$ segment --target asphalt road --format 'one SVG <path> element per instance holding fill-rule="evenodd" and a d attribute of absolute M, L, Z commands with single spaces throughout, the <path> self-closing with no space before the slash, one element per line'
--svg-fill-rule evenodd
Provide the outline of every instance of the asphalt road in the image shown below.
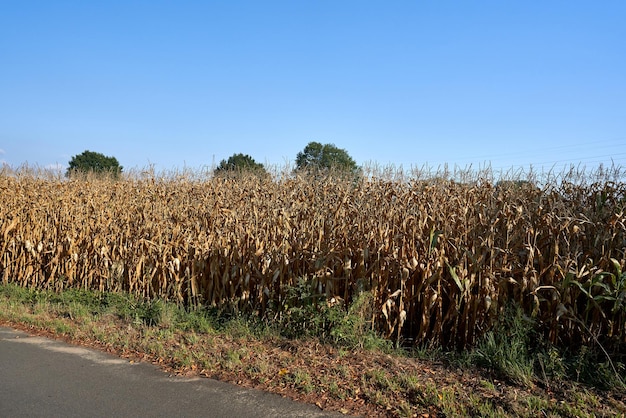
<path fill-rule="evenodd" d="M 8 328 L 0 327 L 0 417 L 238 417 L 311 417 L 338 416 L 320 410 L 315 406 L 298 403 L 274 394 L 244 388 L 206 378 L 192 378 L 172 377 L 150 364 L 135 363 L 95 350 L 66 344 L 62 342 L 34 336 Z"/>

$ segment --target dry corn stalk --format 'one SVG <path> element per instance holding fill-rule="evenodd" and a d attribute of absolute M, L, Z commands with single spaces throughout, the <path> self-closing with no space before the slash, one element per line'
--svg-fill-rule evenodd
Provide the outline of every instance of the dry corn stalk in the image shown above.
<path fill-rule="evenodd" d="M 319 293 L 349 302 L 357 290 L 372 290 L 377 306 L 375 321 L 380 331 L 392 339 L 409 338 L 418 342 L 432 341 L 446 345 L 467 346 L 492 325 L 504 306 L 514 301 L 541 320 L 548 336 L 557 344 L 588 338 L 577 319 L 595 334 L 626 340 L 625 263 L 626 233 L 624 207 L 625 184 L 608 182 L 576 186 L 565 183 L 548 191 L 513 185 L 494 187 L 490 182 L 460 183 L 447 180 L 425 181 L 352 180 L 320 176 L 313 180 L 305 176 L 287 177 L 276 180 L 251 176 L 205 179 L 181 178 L 128 178 L 117 182 L 95 178 L 64 180 L 5 174 L 0 177 L 0 273 L 3 281 L 31 287 L 59 290 L 74 287 L 104 291 L 127 291 L 146 298 L 162 297 L 188 304 L 207 304 L 263 313 L 270 301 L 278 301 L 299 278 L 310 277 Z"/>

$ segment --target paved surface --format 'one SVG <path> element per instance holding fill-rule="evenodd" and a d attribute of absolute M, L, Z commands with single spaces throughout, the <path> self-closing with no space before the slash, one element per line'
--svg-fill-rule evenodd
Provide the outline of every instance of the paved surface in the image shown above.
<path fill-rule="evenodd" d="M 143 363 L 133 363 L 99 351 L 70 345 L 41 337 L 30 336 L 26 333 L 8 328 L 0 327 L 0 417 L 238 417 L 309 417 L 338 416 L 321 411 L 317 407 L 298 403 L 274 394 L 242 388 L 226 383 L 204 378 L 190 378 L 171 377 L 152 365 Z"/>

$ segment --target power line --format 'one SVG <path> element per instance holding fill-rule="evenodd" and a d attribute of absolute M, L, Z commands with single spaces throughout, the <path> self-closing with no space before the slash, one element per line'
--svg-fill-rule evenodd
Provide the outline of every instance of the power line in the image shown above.
<path fill-rule="evenodd" d="M 594 150 L 604 149 L 617 146 L 625 146 L 624 142 L 616 142 L 622 140 L 626 141 L 626 138 L 620 139 L 611 140 L 611 142 L 603 141 L 593 141 L 582 143 L 544 147 L 531 149 L 527 149 L 497 154 L 480 155 L 463 157 L 455 161 L 498 161 L 504 159 L 510 159 L 511 157 L 522 158 L 526 156 L 534 156 L 540 153 L 555 152 L 566 150 L 573 152 L 580 151 L 585 151 L 592 148 Z M 601 158 L 619 155 L 624 155 L 624 153 L 618 153 L 605 156 L 599 156 L 575 158 L 577 160 L 583 160 L 591 158 Z M 554 162 L 547 162 L 545 163 L 538 163 L 541 164 L 549 164 Z"/>

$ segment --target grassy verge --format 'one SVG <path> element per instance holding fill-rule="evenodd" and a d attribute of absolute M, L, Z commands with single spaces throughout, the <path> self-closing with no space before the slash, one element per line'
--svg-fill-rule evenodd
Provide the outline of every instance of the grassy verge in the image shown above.
<path fill-rule="evenodd" d="M 375 335 L 367 325 L 368 298 L 366 293 L 348 309 L 323 303 L 313 304 L 296 286 L 286 304 L 278 309 L 271 321 L 225 313 L 209 309 L 187 310 L 162 300 L 142 301 L 125 294 L 105 293 L 71 290 L 60 293 L 33 291 L 12 285 L 0 285 L 0 322 L 74 342 L 104 349 L 132 359 L 150 361 L 178 374 L 206 376 L 278 393 L 328 409 L 356 415 L 379 416 L 626 416 L 625 389 L 619 378 L 625 374 L 619 362 L 610 364 L 595 350 L 584 350 L 568 355 L 553 347 L 537 344 L 531 327 L 519 312 L 512 310 L 501 323 L 501 328 L 487 335 L 473 352 L 461 354 L 444 353 L 435 349 L 399 350 Z"/>

